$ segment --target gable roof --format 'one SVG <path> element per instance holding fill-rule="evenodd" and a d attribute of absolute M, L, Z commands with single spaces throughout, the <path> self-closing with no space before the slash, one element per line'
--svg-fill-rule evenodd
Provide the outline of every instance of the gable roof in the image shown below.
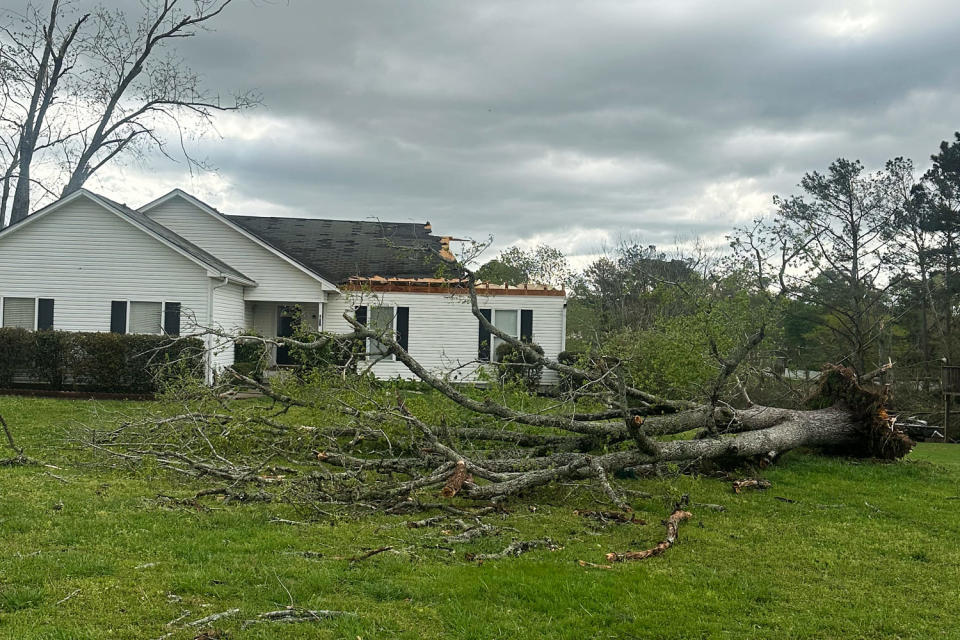
<path fill-rule="evenodd" d="M 250 232 L 242 226 L 235 223 L 226 215 L 207 203 L 180 189 L 177 188 L 139 208 L 139 213 L 145 213 L 153 208 L 162 204 L 173 198 L 181 198 L 239 233 L 305 273 L 321 282 L 324 287 L 334 290 L 338 287 L 321 273 L 320 273 L 273 246 L 258 236 Z"/>
<path fill-rule="evenodd" d="M 216 257 L 165 227 L 151 220 L 146 216 L 124 205 L 85 189 L 80 189 L 44 207 L 21 220 L 0 230 L 0 237 L 4 237 L 20 229 L 82 196 L 98 204 L 187 258 L 208 270 L 232 279 L 242 284 L 255 285 L 256 282 Z"/>
<path fill-rule="evenodd" d="M 445 239 L 432 235 L 430 224 L 298 218 L 245 216 L 226 216 L 231 220 L 259 238 L 334 282 L 342 284 L 357 276 L 370 277 L 376 276 L 414 278 L 435 276 L 447 263 L 438 256 L 444 252 L 449 253 Z"/>
<path fill-rule="evenodd" d="M 107 202 L 133 221 L 145 227 L 152 233 L 163 238 L 197 259 L 202 261 L 223 273 L 236 279 L 245 280 L 252 284 L 256 284 L 253 280 L 215 256 L 140 212 L 103 196 L 94 194 L 97 197 Z"/>

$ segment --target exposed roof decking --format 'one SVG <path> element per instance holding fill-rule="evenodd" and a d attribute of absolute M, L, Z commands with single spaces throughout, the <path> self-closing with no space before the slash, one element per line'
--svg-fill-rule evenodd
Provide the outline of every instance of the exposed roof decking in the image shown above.
<path fill-rule="evenodd" d="M 343 289 L 356 291 L 369 290 L 373 292 L 466 294 L 470 293 L 467 287 L 461 280 L 430 277 L 413 278 L 372 276 L 374 277 L 351 277 Z M 512 285 L 477 282 L 475 288 L 479 296 L 509 295 L 516 296 L 539 296 L 566 297 L 566 290 L 546 285 L 528 283 Z"/>
<path fill-rule="evenodd" d="M 440 256 L 450 254 L 443 238 L 432 235 L 428 224 L 332 220 L 327 219 L 232 216 L 228 218 L 275 248 L 335 283 L 342 284 L 357 276 L 373 276 L 415 278 L 434 277 L 448 265 Z"/>

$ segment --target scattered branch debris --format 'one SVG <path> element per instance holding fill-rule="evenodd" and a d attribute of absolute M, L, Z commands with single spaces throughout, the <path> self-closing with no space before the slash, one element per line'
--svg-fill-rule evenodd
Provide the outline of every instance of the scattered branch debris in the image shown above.
<path fill-rule="evenodd" d="M 575 510 L 574 514 L 578 516 L 595 520 L 603 523 L 607 523 L 611 522 L 615 523 L 645 525 L 646 523 L 644 520 L 637 518 L 633 512 L 625 513 L 611 511 L 591 510 Z"/>
<path fill-rule="evenodd" d="M 297 608 L 288 608 L 288 609 L 266 612 L 261 614 L 255 619 L 247 620 L 243 623 L 242 628 L 247 628 L 252 625 L 270 622 L 279 623 L 292 623 L 317 622 L 332 618 L 357 615 L 353 612 L 329 610 L 312 610 Z"/>
<path fill-rule="evenodd" d="M 524 541 L 514 541 L 501 552 L 490 554 L 479 554 L 469 553 L 465 554 L 465 559 L 479 563 L 491 560 L 498 560 L 510 557 L 517 557 L 522 554 L 538 548 L 544 547 L 552 551 L 557 551 L 563 549 L 548 537 L 543 539 Z"/>
<path fill-rule="evenodd" d="M 501 533 L 501 529 L 485 523 L 480 523 L 474 526 L 469 527 L 459 534 L 454 536 L 448 537 L 444 540 L 449 544 L 462 543 L 467 543 L 477 538 L 481 537 L 498 535 Z"/>
<path fill-rule="evenodd" d="M 408 528 L 420 528 L 436 526 L 444 520 L 447 516 L 440 515 L 416 521 L 408 521 L 406 524 Z"/>
<path fill-rule="evenodd" d="M 679 525 L 684 521 L 692 517 L 691 513 L 680 509 L 676 509 L 665 522 L 667 533 L 666 538 L 653 548 L 642 551 L 630 551 L 623 553 L 619 553 L 613 552 L 606 555 L 607 562 L 620 562 L 634 560 L 641 560 L 661 555 L 677 542 L 678 537 Z"/>

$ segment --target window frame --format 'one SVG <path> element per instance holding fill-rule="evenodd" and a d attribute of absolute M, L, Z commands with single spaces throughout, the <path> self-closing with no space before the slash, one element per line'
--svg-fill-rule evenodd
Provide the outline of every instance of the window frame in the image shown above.
<path fill-rule="evenodd" d="M 165 321 L 166 307 L 168 300 L 164 299 L 159 300 L 147 300 L 141 299 L 135 300 L 127 298 L 111 299 L 111 304 L 114 302 L 122 302 L 126 304 L 126 309 L 124 333 L 119 335 L 168 335 L 165 330 Z M 159 303 L 161 306 L 159 324 L 159 331 L 152 333 L 145 333 L 131 334 L 130 330 L 131 310 L 131 305 L 133 302 L 144 303 Z M 183 306 L 181 302 L 181 325 L 182 323 L 182 314 Z M 178 301 L 168 301 L 172 303 Z"/>
<path fill-rule="evenodd" d="M 30 297 L 32 296 L 0 296 L 0 328 L 6 328 L 3 323 L 4 301 L 7 299 L 32 299 L 34 303 L 33 318 L 33 329 L 28 329 L 35 332 L 38 331 L 39 309 L 39 304 L 40 296 Z M 54 299 L 52 298 L 43 298 L 46 299 Z"/>
<path fill-rule="evenodd" d="M 499 311 L 516 312 L 516 325 L 514 338 L 519 340 L 521 333 L 521 325 L 522 309 L 518 308 L 505 308 L 501 309 L 495 308 L 491 308 L 491 315 L 490 324 L 499 329 L 496 323 L 496 315 Z M 496 356 L 497 349 L 500 343 L 506 342 L 491 332 L 490 337 L 490 351 L 489 362 L 493 364 L 497 363 Z"/>
<path fill-rule="evenodd" d="M 392 309 L 393 311 L 391 318 L 390 330 L 396 333 L 396 325 L 399 305 L 395 303 L 391 305 L 366 305 L 367 309 L 366 327 L 370 328 L 372 319 L 372 309 L 376 308 L 381 309 Z M 371 344 L 374 338 L 368 337 L 365 342 L 366 359 L 378 361 L 396 361 L 396 356 L 392 353 L 382 353 L 374 354 L 371 348 Z"/>

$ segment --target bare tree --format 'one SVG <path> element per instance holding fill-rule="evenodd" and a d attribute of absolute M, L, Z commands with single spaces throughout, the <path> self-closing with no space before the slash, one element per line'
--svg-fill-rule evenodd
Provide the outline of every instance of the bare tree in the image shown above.
<path fill-rule="evenodd" d="M 225 101 L 205 89 L 201 79 L 170 47 L 178 39 L 197 36 L 231 4 L 234 0 L 143 0 L 143 14 L 133 22 L 125 12 L 100 7 L 79 16 L 70 0 L 52 0 L 47 12 L 30 3 L 23 14 L 8 13 L 1 26 L 0 60 L 4 97 L 0 118 L 4 127 L 4 164 L 1 212 L 5 213 L 11 191 L 10 218 L 12 223 L 27 217 L 33 204 L 32 189 L 39 185 L 48 196 L 66 195 L 82 187 L 95 172 L 120 156 L 157 150 L 171 158 L 163 128 L 168 127 L 175 131 L 177 147 L 190 168 L 203 165 L 189 154 L 185 141 L 191 132 L 201 132 L 210 126 L 215 112 L 252 107 L 258 99 L 250 93 L 241 93 Z"/>

